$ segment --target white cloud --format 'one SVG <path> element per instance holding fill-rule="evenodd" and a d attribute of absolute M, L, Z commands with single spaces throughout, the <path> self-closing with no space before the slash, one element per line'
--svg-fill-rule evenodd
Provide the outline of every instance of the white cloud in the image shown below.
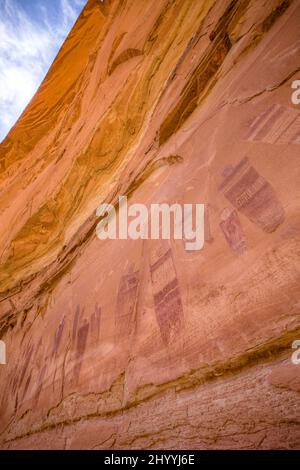
<path fill-rule="evenodd" d="M 64 40 L 78 16 L 78 12 L 85 5 L 85 0 L 58 0 L 59 11 L 57 17 L 60 21 L 53 23 L 46 7 L 41 2 L 39 21 L 35 20 L 26 13 L 15 0 L 0 0 L 0 9 L 1 13 L 0 22 L 0 142 L 18 118 L 38 88 Z"/>

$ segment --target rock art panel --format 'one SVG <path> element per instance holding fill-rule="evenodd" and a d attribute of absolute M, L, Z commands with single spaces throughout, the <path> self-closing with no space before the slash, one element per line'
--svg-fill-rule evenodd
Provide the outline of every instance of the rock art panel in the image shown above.
<path fill-rule="evenodd" d="M 283 105 L 274 104 L 256 118 L 253 121 L 250 125 L 250 130 L 247 136 L 247 140 L 254 142 L 262 142 L 270 144 L 286 145 L 289 144 L 300 144 L 300 115 L 299 110 L 282 106 Z"/>
<path fill-rule="evenodd" d="M 138 294 L 139 278 L 139 271 L 134 271 L 134 267 L 132 267 L 132 272 L 126 274 L 121 277 L 120 283 L 118 291 L 115 318 L 115 324 L 116 340 L 126 339 L 130 337 L 134 330 L 134 318 L 137 299 Z"/>
<path fill-rule="evenodd" d="M 84 354 L 86 349 L 88 336 L 90 325 L 87 319 L 85 317 L 80 324 L 77 335 L 76 342 L 75 367 L 74 365 L 74 380 L 76 384 L 79 380 L 80 372 L 81 370 L 84 357 Z"/>
<path fill-rule="evenodd" d="M 167 243 L 162 245 L 158 248 L 152 251 L 150 259 L 150 268 L 152 285 L 152 289 L 157 320 L 163 341 L 167 345 L 174 343 L 182 331 L 184 324 L 183 306 L 181 298 L 180 289 L 170 246 Z"/>
<path fill-rule="evenodd" d="M 64 317 L 59 325 L 59 326 L 55 335 L 55 337 L 52 352 L 52 356 L 56 355 L 57 352 L 61 341 L 64 329 L 65 323 L 65 319 Z"/>
<path fill-rule="evenodd" d="M 101 317 L 101 307 L 100 307 L 97 302 L 95 306 L 95 310 L 91 315 L 91 321 L 90 319 L 91 327 L 91 341 L 94 343 L 98 343 L 100 337 Z"/>
<path fill-rule="evenodd" d="M 221 215 L 221 219 L 220 226 L 223 232 L 227 242 L 231 249 L 238 254 L 242 254 L 246 249 L 246 239 L 238 214 L 236 210 L 232 211 L 227 208 L 222 211 Z"/>
<path fill-rule="evenodd" d="M 274 189 L 271 184 L 252 167 L 247 157 L 245 157 L 234 167 L 227 169 L 224 179 L 219 189 L 237 210 L 243 214 L 264 231 L 270 233 L 276 230 L 278 226 L 284 222 L 285 216 L 284 208 L 278 198 Z"/>

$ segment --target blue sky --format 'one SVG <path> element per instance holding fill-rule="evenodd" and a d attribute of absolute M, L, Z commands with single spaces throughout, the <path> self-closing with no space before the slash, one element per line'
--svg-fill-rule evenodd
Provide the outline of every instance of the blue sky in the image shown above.
<path fill-rule="evenodd" d="M 87 0 L 0 0 L 0 142 L 1 142 L 20 115 L 36 91 L 48 70 L 62 44 L 72 27 Z"/>

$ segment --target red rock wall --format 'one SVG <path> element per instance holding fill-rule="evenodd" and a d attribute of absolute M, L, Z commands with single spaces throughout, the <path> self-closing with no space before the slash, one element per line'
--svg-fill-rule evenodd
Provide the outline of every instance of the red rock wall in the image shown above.
<path fill-rule="evenodd" d="M 299 173 L 300 107 L 291 102 L 292 82 L 300 78 L 300 1 L 222 0 L 117 0 L 89 1 L 35 97 L 0 147 L 0 232 L 1 254 L 0 279 L 0 335 L 7 347 L 7 366 L 0 365 L 0 442 L 2 448 L 100 449 L 117 448 L 255 449 L 300 447 L 300 366 L 291 364 L 292 342 L 300 337 L 299 303 L 300 267 Z M 205 245 L 201 251 L 186 252 L 183 241 L 135 240 L 99 240 L 96 236 L 96 207 L 103 202 L 116 203 L 119 194 L 130 196 L 129 203 L 205 203 Z"/>

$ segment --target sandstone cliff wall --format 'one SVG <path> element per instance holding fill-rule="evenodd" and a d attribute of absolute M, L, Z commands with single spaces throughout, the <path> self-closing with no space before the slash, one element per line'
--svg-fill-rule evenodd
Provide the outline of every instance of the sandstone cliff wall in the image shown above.
<path fill-rule="evenodd" d="M 300 177 L 299 169 L 300 107 L 291 103 L 291 83 L 300 78 L 300 2 L 296 0 L 202 0 L 89 0 L 41 87 L 0 148 L 0 337 L 7 345 L 7 366 L 0 366 L 0 442 L 2 448 L 300 448 L 300 366 L 291 364 L 292 342 L 300 337 L 299 297 L 300 271 L 299 217 Z M 103 202 L 116 203 L 119 194 L 128 195 L 129 201 L 149 204 L 154 202 L 205 203 L 205 247 L 199 252 L 186 252 L 183 241 L 121 240 L 100 241 L 96 236 L 96 207 Z"/>

